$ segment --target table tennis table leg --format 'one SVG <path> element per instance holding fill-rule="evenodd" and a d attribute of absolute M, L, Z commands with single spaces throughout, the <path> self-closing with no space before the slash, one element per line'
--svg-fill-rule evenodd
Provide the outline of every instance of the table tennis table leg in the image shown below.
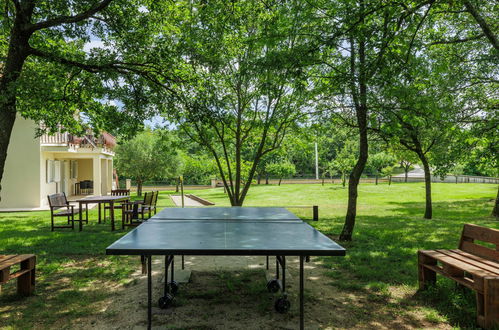
<path fill-rule="evenodd" d="M 152 256 L 148 255 L 144 257 L 147 259 L 147 273 L 148 293 L 148 330 L 150 330 L 152 326 L 152 277 L 151 273 L 153 272 L 151 270 L 152 266 L 151 257 Z"/>
<path fill-rule="evenodd" d="M 300 272 L 299 279 L 299 293 L 300 307 L 299 305 L 300 311 L 300 329 L 303 330 L 304 328 L 304 260 L 305 256 L 300 256 L 300 267 L 299 274 Z"/>

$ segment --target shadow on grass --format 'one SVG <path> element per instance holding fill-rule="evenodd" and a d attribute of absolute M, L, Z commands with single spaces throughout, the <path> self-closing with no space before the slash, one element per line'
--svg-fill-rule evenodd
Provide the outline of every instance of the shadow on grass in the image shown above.
<path fill-rule="evenodd" d="M 344 290 L 357 290 L 369 295 L 371 285 L 380 286 L 411 286 L 415 292 L 417 285 L 417 249 L 444 249 L 457 248 L 464 223 L 472 223 L 498 229 L 499 223 L 489 215 L 492 206 L 489 199 L 470 200 L 434 203 L 434 219 L 430 220 L 423 219 L 424 203 L 389 203 L 398 206 L 393 210 L 397 216 L 372 216 L 358 215 L 353 242 L 340 242 L 347 250 L 347 255 L 343 258 L 324 258 L 326 268 L 332 268 L 336 271 L 328 273 L 333 280 L 333 284 Z M 439 277 L 438 286 L 432 290 L 409 297 L 399 303 L 417 305 L 421 307 L 430 306 L 438 310 L 452 325 L 471 327 L 475 326 L 476 315 L 474 294 L 468 290 L 455 290 L 453 282 Z M 309 223 L 336 240 L 343 226 L 343 218 L 333 218 Z"/>

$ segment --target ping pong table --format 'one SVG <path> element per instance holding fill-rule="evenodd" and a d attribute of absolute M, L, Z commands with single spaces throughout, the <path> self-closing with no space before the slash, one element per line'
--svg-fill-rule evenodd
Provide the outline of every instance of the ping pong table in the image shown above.
<path fill-rule="evenodd" d="M 299 256 L 299 291 L 300 329 L 304 329 L 304 263 L 311 256 L 344 256 L 346 252 L 344 248 L 284 208 L 260 207 L 211 207 L 209 208 L 166 208 L 109 246 L 106 250 L 107 255 L 140 255 L 147 266 L 148 300 L 148 330 L 152 326 L 152 299 L 151 258 L 155 255 L 165 255 L 165 271 L 164 294 L 159 300 L 158 304 L 161 309 L 169 307 L 178 288 L 174 280 L 174 256 L 185 255 L 236 256 L 276 256 L 276 278 L 268 282 L 267 287 L 272 292 L 282 291 L 282 295 L 275 303 L 276 311 L 285 312 L 291 307 L 286 295 L 286 256 Z M 167 281 L 167 275 L 170 270 L 170 282 Z"/>

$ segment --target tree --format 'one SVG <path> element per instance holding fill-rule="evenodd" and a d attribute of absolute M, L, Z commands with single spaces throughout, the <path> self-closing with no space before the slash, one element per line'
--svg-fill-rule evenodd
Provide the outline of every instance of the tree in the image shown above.
<path fill-rule="evenodd" d="M 343 147 L 337 153 L 336 157 L 332 163 L 333 168 L 341 175 L 342 185 L 344 188 L 346 185 L 346 180 L 347 174 L 351 172 L 354 167 L 356 163 L 356 155 L 358 151 L 355 143 L 351 141 L 347 141 Z"/>
<path fill-rule="evenodd" d="M 18 114 L 44 124 L 53 132 L 60 125 L 76 134 L 84 132 L 87 125 L 97 130 L 106 129 L 114 133 L 135 131 L 141 124 L 146 111 L 145 102 L 137 102 L 125 112 L 107 102 L 111 99 L 120 99 L 125 107 L 142 95 L 141 81 L 146 77 L 148 81 L 154 81 L 157 71 L 137 52 L 128 56 L 128 62 L 123 61 L 123 54 L 117 54 L 115 45 L 124 38 L 139 41 L 155 20 L 140 9 L 140 4 L 122 0 L 89 0 L 73 1 L 55 0 L 51 2 L 30 0 L 4 0 L 2 4 L 3 15 L 0 26 L 0 183 L 2 178 L 12 129 Z M 110 47 L 84 52 L 84 45 L 92 38 L 101 38 Z"/>
<path fill-rule="evenodd" d="M 170 39 L 183 41 L 174 46 L 183 62 L 179 64 L 185 71 L 185 79 L 171 87 L 174 93 L 167 102 L 166 115 L 196 142 L 205 147 L 214 159 L 232 206 L 242 206 L 259 164 L 263 157 L 279 148 L 286 134 L 304 115 L 303 111 L 308 100 L 305 96 L 307 87 L 302 78 L 301 61 L 305 59 L 298 31 L 300 11 L 290 11 L 287 6 L 270 5 L 257 1 L 225 2 L 227 1 L 211 1 L 209 6 L 184 1 L 177 4 L 187 13 L 173 22 L 177 27 Z M 249 169 L 245 176 L 244 165 L 249 163 Z"/>
<path fill-rule="evenodd" d="M 417 162 L 417 158 L 415 154 L 401 146 L 395 146 L 392 151 L 395 155 L 395 157 L 397 161 L 400 166 L 404 171 L 404 182 L 408 183 L 408 175 L 409 171 L 413 168 L 413 165 Z"/>
<path fill-rule="evenodd" d="M 325 92 L 331 96 L 329 102 L 332 108 L 339 109 L 346 124 L 351 127 L 358 129 L 359 152 L 356 164 L 350 174 L 347 211 L 340 239 L 350 241 L 352 237 L 356 218 L 358 191 L 358 185 L 368 159 L 369 148 L 368 141 L 368 127 L 371 111 L 371 100 L 373 96 L 374 87 L 378 82 L 380 70 L 387 64 L 385 56 L 393 49 L 399 49 L 399 36 L 417 25 L 419 16 L 424 14 L 433 1 L 416 1 L 409 4 L 398 2 L 391 2 L 383 3 L 358 0 L 359 1 L 321 2 L 317 5 L 319 11 L 324 14 L 323 24 L 319 39 L 324 41 L 325 46 L 320 48 L 323 52 L 323 63 L 317 72 Z"/>
<path fill-rule="evenodd" d="M 296 170 L 295 165 L 291 163 L 288 161 L 283 161 L 285 162 L 275 163 L 270 163 L 266 165 L 266 172 L 275 177 L 278 177 L 279 179 L 278 185 L 280 186 L 282 179 L 286 177 L 289 178 L 293 176 L 296 172 Z"/>
<path fill-rule="evenodd" d="M 375 175 L 375 184 L 378 185 L 378 179 L 379 175 L 385 173 L 393 171 L 393 165 L 395 162 L 394 156 L 384 152 L 380 152 L 375 154 L 370 157 L 368 162 L 367 167 L 370 168 Z M 391 168 L 391 171 L 387 171 L 387 168 Z"/>
<path fill-rule="evenodd" d="M 381 171 L 381 173 L 383 176 L 387 176 L 389 179 L 389 180 L 388 184 L 391 185 L 393 172 L 394 172 L 394 166 L 392 165 L 384 167 Z"/>
<path fill-rule="evenodd" d="M 145 181 L 154 179 L 171 178 L 177 176 L 180 165 L 171 136 L 165 131 L 154 130 L 156 131 L 147 131 L 140 133 L 132 139 L 123 141 L 116 147 L 115 163 L 117 170 L 120 175 L 132 178 L 137 181 L 137 195 L 142 196 L 142 186 Z"/>
<path fill-rule="evenodd" d="M 211 179 L 215 177 L 217 173 L 217 169 L 213 159 L 206 155 L 191 155 L 181 152 L 180 157 L 182 164 L 182 168 L 180 171 L 182 174 L 184 179 L 184 183 L 189 184 L 209 184 Z"/>

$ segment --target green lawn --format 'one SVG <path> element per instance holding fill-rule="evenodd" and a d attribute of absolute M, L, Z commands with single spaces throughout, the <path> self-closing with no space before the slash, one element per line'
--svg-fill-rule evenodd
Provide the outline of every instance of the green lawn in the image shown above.
<path fill-rule="evenodd" d="M 424 220 L 424 185 L 419 183 L 395 183 L 390 186 L 366 184 L 360 186 L 358 214 L 353 242 L 343 243 L 347 250 L 346 258 L 323 258 L 324 274 L 333 286 L 339 287 L 346 295 L 366 295 L 366 304 L 384 302 L 385 315 L 402 316 L 415 308 L 424 314 L 427 321 L 459 327 L 473 327 L 475 315 L 474 295 L 467 291 L 457 290 L 452 282 L 440 278 L 436 288 L 414 295 L 417 284 L 416 253 L 417 249 L 456 248 L 463 223 L 473 223 L 499 229 L 499 222 L 489 216 L 497 189 L 496 185 L 474 184 L 433 184 L 434 220 Z M 64 229 L 51 233 L 49 212 L 0 213 L 0 254 L 36 253 L 38 259 L 36 295 L 27 299 L 15 296 L 15 282 L 5 285 L 0 296 L 0 326 L 23 328 L 71 327 L 78 318 L 83 316 L 112 317 L 104 311 L 93 308 L 93 304 L 113 296 L 113 292 L 105 287 L 130 285 L 130 274 L 138 269 L 137 258 L 104 256 L 106 247 L 125 233 L 121 230 L 110 232 L 110 223 L 96 224 L 96 213 L 95 209 L 90 212 L 91 223 L 81 232 Z M 327 235 L 336 237 L 341 230 L 347 202 L 347 191 L 339 185 L 312 185 L 252 186 L 245 202 L 245 206 L 280 206 L 319 205 L 320 222 L 309 222 Z M 213 202 L 218 206 L 229 205 L 222 188 L 188 191 Z M 367 322 L 378 321 L 377 311 L 355 309 L 350 312 Z M 311 219 L 311 209 L 289 208 L 303 219 Z M 166 191 L 160 194 L 159 206 L 173 206 Z"/>

